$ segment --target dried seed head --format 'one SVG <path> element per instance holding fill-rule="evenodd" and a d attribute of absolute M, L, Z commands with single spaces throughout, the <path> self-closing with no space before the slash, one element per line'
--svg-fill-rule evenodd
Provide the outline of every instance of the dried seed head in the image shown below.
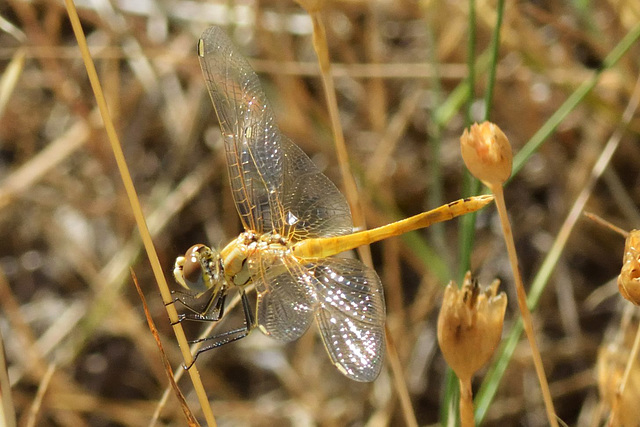
<path fill-rule="evenodd" d="M 484 182 L 487 186 L 500 185 L 504 183 L 509 177 L 512 171 L 512 153 L 510 144 L 506 136 L 497 125 L 490 122 L 484 122 L 481 124 L 473 124 L 467 132 L 466 128 L 460 139 L 462 156 L 467 167 L 474 176 Z"/>
<path fill-rule="evenodd" d="M 640 305 L 640 230 L 632 230 L 626 240 L 625 245 L 625 249 L 623 259 L 623 266 L 618 277 L 618 285 L 619 291 L 623 297 L 636 305 Z"/>
<path fill-rule="evenodd" d="M 496 295 L 500 280 L 495 280 L 489 287 L 481 291 L 476 281 L 471 279 L 471 273 L 467 271 L 462 288 L 458 289 L 454 282 L 450 282 L 445 290 L 442 307 L 438 319 L 438 339 L 440 347 L 446 361 L 461 380 L 470 380 L 473 374 L 478 370 L 489 360 L 498 344 L 501 337 L 507 299 L 504 293 Z"/>
<path fill-rule="evenodd" d="M 628 362 L 631 355 L 634 340 L 638 326 L 638 320 L 635 315 L 634 318 L 623 322 L 616 330 L 616 334 L 609 342 L 603 343 L 598 352 L 597 367 L 597 377 L 598 387 L 601 399 L 609 408 L 616 408 L 608 425 L 627 427 L 637 427 L 640 419 L 640 406 L 638 402 L 640 398 L 640 366 L 637 362 L 632 365 L 623 393 L 619 394 L 621 382 Z"/>

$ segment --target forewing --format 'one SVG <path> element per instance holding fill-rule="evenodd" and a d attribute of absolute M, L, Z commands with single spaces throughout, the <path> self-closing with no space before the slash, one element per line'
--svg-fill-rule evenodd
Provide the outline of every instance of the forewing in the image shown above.
<path fill-rule="evenodd" d="M 210 27 L 202 34 L 198 49 L 199 60 L 220 125 L 224 140 L 230 180 L 234 199 L 242 221 L 245 228 L 261 233 L 271 231 L 274 224 L 282 221 L 271 217 L 271 207 L 280 204 L 278 198 L 282 194 L 283 174 L 283 154 L 281 148 L 280 133 L 275 123 L 273 115 L 257 76 L 243 56 L 238 52 L 222 29 L 215 27 Z"/>
<path fill-rule="evenodd" d="M 352 259 L 329 258 L 316 260 L 313 267 L 308 266 L 314 273 L 318 303 L 315 315 L 323 341 L 330 358 L 336 367 L 349 378 L 359 381 L 372 381 L 379 375 L 384 356 L 384 334 L 385 308 L 382 286 L 376 272 L 358 260 Z"/>
<path fill-rule="evenodd" d="M 250 269 L 256 288 L 258 297 L 257 308 L 258 325 L 265 334 L 282 341 L 288 342 L 298 339 L 310 326 L 313 316 L 313 311 L 317 301 L 315 290 L 315 280 L 306 268 L 298 263 L 296 259 L 281 253 L 265 250 L 255 252 L 248 260 Z"/>
<path fill-rule="evenodd" d="M 244 227 L 262 234 L 273 231 L 293 241 L 311 237 L 333 236 L 352 232 L 352 222 L 348 205 L 333 183 L 321 173 L 304 152 L 280 133 L 257 76 L 245 58 L 241 56 L 223 31 L 216 27 L 211 27 L 204 32 L 200 40 L 198 52 L 206 83 L 218 117 L 223 135 L 233 196 Z"/>

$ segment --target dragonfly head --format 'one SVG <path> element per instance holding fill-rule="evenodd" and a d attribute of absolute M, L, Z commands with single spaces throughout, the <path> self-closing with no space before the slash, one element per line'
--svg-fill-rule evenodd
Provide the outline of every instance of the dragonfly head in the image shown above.
<path fill-rule="evenodd" d="M 184 256 L 180 256 L 176 260 L 173 273 L 176 281 L 185 288 L 195 293 L 200 294 L 220 284 L 224 277 L 221 258 L 218 252 L 202 244 L 196 244 L 187 250 Z"/>

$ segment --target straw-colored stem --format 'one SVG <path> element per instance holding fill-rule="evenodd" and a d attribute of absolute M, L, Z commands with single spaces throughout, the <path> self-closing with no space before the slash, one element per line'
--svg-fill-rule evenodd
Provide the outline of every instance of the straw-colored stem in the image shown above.
<path fill-rule="evenodd" d="M 475 425 L 473 409 L 473 394 L 471 384 L 471 378 L 465 379 L 459 379 L 460 393 L 460 402 L 459 406 L 461 427 L 474 427 Z"/>
<path fill-rule="evenodd" d="M 19 48 L 14 54 L 12 60 L 3 72 L 2 76 L 0 78 L 0 118 L 4 115 L 5 110 L 9 100 L 22 74 L 24 68 L 26 53 L 25 48 Z"/>
<path fill-rule="evenodd" d="M 11 386 L 8 374 L 7 365 L 5 355 L 4 341 L 1 332 L 0 335 L 0 401 L 0 425 L 8 427 L 16 427 L 16 414 L 11 391 Z M 47 373 L 44 377 L 40 386 L 46 389 L 46 384 L 44 387 L 41 385 L 47 383 L 51 376 Z M 36 401 L 34 399 L 34 407 Z"/>
<path fill-rule="evenodd" d="M 630 354 L 627 363 L 624 373 L 617 390 L 610 415 L 608 425 L 613 426 L 612 424 L 617 417 L 617 413 L 620 405 L 619 405 L 626 387 L 633 366 L 637 361 L 638 354 L 640 347 L 640 325 L 637 330 L 633 346 Z"/>
<path fill-rule="evenodd" d="M 95 65 L 91 57 L 83 30 L 73 0 L 64 0 L 67 10 L 83 59 L 93 92 L 103 120 L 105 128 L 130 204 L 156 280 L 158 284 L 163 300 L 166 304 L 168 314 L 171 321 L 174 326 L 174 330 L 186 364 L 191 367 L 189 373 L 207 423 L 211 426 L 217 425 L 198 372 L 196 366 L 191 366 L 192 358 L 184 331 L 178 322 L 178 316 L 175 307 L 171 302 L 171 295 L 148 229 L 146 222 L 122 149 L 114 124 L 111 118 L 96 70 Z"/>
<path fill-rule="evenodd" d="M 313 25 L 313 42 L 320 66 L 323 85 L 331 121 L 337 155 L 344 186 L 344 193 L 350 206 L 355 228 L 366 229 L 365 219 L 360 204 L 356 184 L 350 170 L 348 155 L 338 112 L 337 100 L 331 72 L 331 64 L 329 59 L 325 28 L 322 20 L 321 13 L 317 10 L 309 10 Z M 403 399 L 403 394 L 407 389 L 399 359 L 395 360 L 390 356 L 391 365 L 397 391 L 400 397 L 403 408 L 403 414 L 408 425 L 417 425 L 414 412 L 409 399 Z M 358 253 L 365 264 L 369 266 L 373 265 L 370 248 L 366 245 L 358 247 Z M 387 333 L 387 354 L 397 354 Z"/>
<path fill-rule="evenodd" d="M 55 363 L 51 363 L 48 368 L 39 385 L 38 390 L 29 411 L 29 416 L 26 423 L 26 427 L 33 427 L 37 425 L 39 415 L 41 410 L 44 397 L 49 388 L 49 385 L 56 369 Z M 2 424 L 8 427 L 15 425 L 15 418 L 12 425 L 10 419 L 6 418 L 4 420 L 8 424 Z M 10 399 L 11 393 L 6 393 L 7 397 Z M 15 414 L 13 414 L 14 418 Z"/>
<path fill-rule="evenodd" d="M 335 89 L 331 72 L 331 63 L 329 57 L 325 28 L 319 11 L 309 11 L 313 24 L 313 43 L 318 59 L 324 91 L 327 101 L 336 152 L 344 187 L 344 192 L 351 209 L 354 224 L 357 229 L 366 229 L 365 219 L 360 205 L 356 183 L 350 170 L 349 159 L 339 114 Z M 358 253 L 366 265 L 373 265 L 369 246 L 358 247 Z"/>
<path fill-rule="evenodd" d="M 599 216 L 593 213 L 584 211 L 583 215 L 588 218 L 594 222 L 619 234 L 625 238 L 625 239 L 629 237 L 629 232 L 619 227 Z"/>
<path fill-rule="evenodd" d="M 387 357 L 393 374 L 392 376 L 394 384 L 401 406 L 406 426 L 411 427 L 418 427 L 417 420 L 412 405 L 407 385 L 404 379 L 402 365 L 391 334 L 387 325 L 385 325 L 385 330 L 387 345 Z"/>
<path fill-rule="evenodd" d="M 539 350 L 536 343 L 530 311 L 527 304 L 527 296 L 524 287 L 518 264 L 517 254 L 510 224 L 507 213 L 503 189 L 502 185 L 494 185 L 490 187 L 495 196 L 495 201 L 499 215 L 502 229 L 507 248 L 509 259 L 514 276 L 518 303 L 522 318 L 525 331 L 531 348 L 534 365 L 541 389 L 549 423 L 554 427 L 558 427 L 558 424 L 548 384 Z"/>

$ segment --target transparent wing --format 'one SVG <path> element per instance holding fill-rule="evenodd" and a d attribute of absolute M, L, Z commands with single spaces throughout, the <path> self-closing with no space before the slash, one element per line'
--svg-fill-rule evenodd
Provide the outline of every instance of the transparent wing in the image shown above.
<path fill-rule="evenodd" d="M 264 333 L 282 341 L 292 341 L 299 338 L 309 327 L 314 313 L 327 352 L 334 365 L 349 378 L 359 381 L 372 381 L 379 375 L 384 355 L 384 334 L 385 308 L 382 286 L 376 273 L 358 260 L 334 258 L 307 260 L 304 266 L 294 257 L 281 250 L 266 250 L 254 252 L 248 259 L 250 269 L 258 294 L 258 325 Z"/>
<path fill-rule="evenodd" d="M 324 176 L 298 147 L 281 134 L 276 124 L 270 107 L 256 75 L 246 60 L 239 54 L 221 28 L 211 27 L 204 32 L 199 42 L 198 51 L 200 62 L 211 98 L 219 120 L 224 139 L 231 185 L 234 199 L 244 227 L 259 233 L 277 232 L 293 241 L 311 237 L 333 236 L 352 232 L 352 222 L 348 205 L 336 187 Z"/>
<path fill-rule="evenodd" d="M 273 252 L 267 250 L 255 252 L 248 260 L 250 270 L 258 293 L 257 312 L 258 327 L 267 335 L 282 341 L 289 342 L 297 339 L 306 332 L 310 325 L 313 317 L 313 311 L 317 301 L 314 286 L 315 280 L 306 268 L 299 264 L 297 260 L 291 256 L 284 256 L 281 251 Z"/>
<path fill-rule="evenodd" d="M 375 271 L 356 259 L 327 258 L 315 260 L 314 265 L 308 267 L 315 277 L 318 305 L 315 311 L 315 315 L 327 352 L 335 366 L 349 378 L 359 381 L 371 381 L 378 377 L 384 356 L 384 333 L 385 309 L 383 292 L 380 280 Z"/>
<path fill-rule="evenodd" d="M 283 151 L 286 155 L 284 174 L 283 197 L 283 210 L 282 214 L 285 220 L 284 226 L 277 231 L 292 242 L 318 237 L 328 237 L 337 236 L 353 232 L 353 223 L 349 207 L 343 195 L 331 181 L 323 174 L 317 168 L 304 152 L 286 137 L 283 136 L 282 143 Z"/>

